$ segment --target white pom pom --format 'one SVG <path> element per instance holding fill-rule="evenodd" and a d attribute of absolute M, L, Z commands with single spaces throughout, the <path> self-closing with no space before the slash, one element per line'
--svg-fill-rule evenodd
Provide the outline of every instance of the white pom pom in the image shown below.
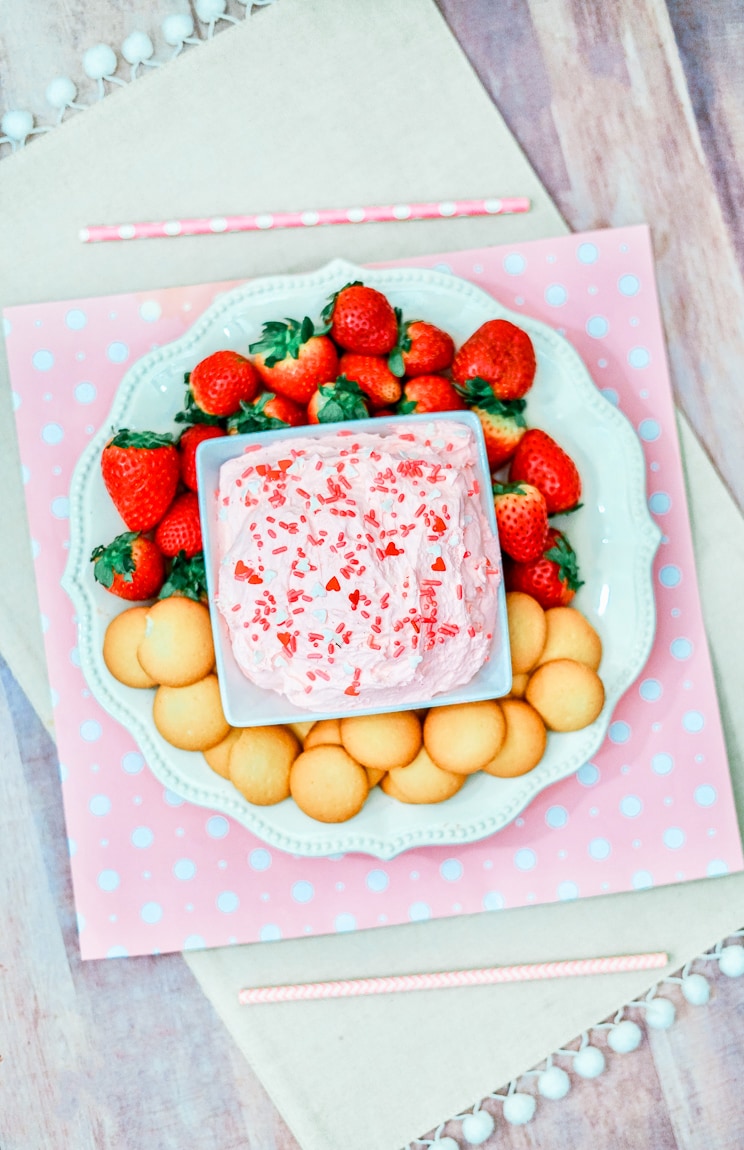
<path fill-rule="evenodd" d="M 684 978 L 682 982 L 682 992 L 687 1002 L 693 1005 L 703 1005 L 707 1004 L 710 998 L 710 986 L 706 978 L 702 974 L 691 974 Z"/>
<path fill-rule="evenodd" d="M 493 1117 L 486 1111 L 480 1110 L 466 1116 L 462 1123 L 462 1134 L 466 1141 L 473 1145 L 480 1145 L 488 1139 L 493 1131 L 495 1125 Z"/>
<path fill-rule="evenodd" d="M 540 1074 L 537 1081 L 538 1092 L 545 1098 L 551 1100 L 561 1100 L 567 1095 L 571 1088 L 570 1078 L 566 1071 L 557 1066 L 551 1066 Z"/>
<path fill-rule="evenodd" d="M 132 65 L 142 63 L 150 59 L 154 53 L 154 46 L 149 36 L 143 32 L 139 31 L 135 31 L 128 36 L 123 43 L 121 48 L 122 54 L 125 60 Z"/>
<path fill-rule="evenodd" d="M 512 1125 L 523 1125 L 531 1121 L 536 1109 L 536 1099 L 530 1094 L 516 1092 L 506 1097 L 503 1106 L 503 1114 L 506 1121 Z"/>
<path fill-rule="evenodd" d="M 607 1038 L 609 1047 L 616 1053 L 629 1053 L 635 1051 L 639 1046 L 642 1040 L 642 1029 L 633 1021 L 627 1018 L 614 1026 L 609 1031 Z"/>
<path fill-rule="evenodd" d="M 654 998 L 648 1004 L 646 1010 L 646 1023 L 650 1028 L 658 1030 L 664 1030 L 669 1028 L 674 1023 L 676 1015 L 675 1005 L 670 1000 L 662 998 Z"/>
<path fill-rule="evenodd" d="M 16 109 L 7 111 L 0 122 L 0 132 L 14 143 L 21 143 L 34 128 L 34 120 L 32 114 L 26 110 Z"/>
<path fill-rule="evenodd" d="M 595 1047 L 589 1045 L 578 1052 L 573 1062 L 573 1066 L 576 1073 L 581 1077 L 587 1079 L 592 1079 L 598 1077 L 604 1071 L 606 1063 L 605 1058 L 601 1050 Z"/>
<path fill-rule="evenodd" d="M 432 1150 L 460 1150 L 459 1144 L 452 1138 L 448 1136 L 444 1136 L 444 1137 L 434 1141 L 432 1145 Z"/>
<path fill-rule="evenodd" d="M 167 43 L 173 46 L 177 46 L 194 34 L 194 23 L 190 13 L 177 13 L 168 16 L 163 20 L 161 26 L 164 37 Z"/>
<path fill-rule="evenodd" d="M 733 978 L 738 978 L 744 974 L 744 947 L 737 945 L 724 946 L 720 953 L 719 964 L 721 972 L 728 977 Z"/>
<path fill-rule="evenodd" d="M 83 67 L 86 74 L 91 80 L 98 80 L 114 74 L 117 66 L 116 54 L 110 46 L 102 43 L 93 46 L 86 51 L 83 57 Z"/>
<path fill-rule="evenodd" d="M 196 0 L 195 8 L 198 18 L 202 21 L 206 23 L 217 20 L 225 13 L 227 6 L 226 0 Z"/>
<path fill-rule="evenodd" d="M 45 97 L 48 103 L 54 108 L 61 110 L 69 105 L 75 100 L 77 93 L 77 89 L 72 79 L 66 76 L 62 76 L 53 80 L 46 88 Z"/>

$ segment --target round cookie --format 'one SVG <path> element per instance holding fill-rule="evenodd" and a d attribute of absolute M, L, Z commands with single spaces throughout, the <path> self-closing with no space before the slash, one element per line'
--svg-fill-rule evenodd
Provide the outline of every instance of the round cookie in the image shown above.
<path fill-rule="evenodd" d="M 286 724 L 289 728 L 296 736 L 301 743 L 315 724 L 315 721 L 302 721 L 295 723 L 290 723 Z"/>
<path fill-rule="evenodd" d="M 351 757 L 341 745 L 321 745 L 302 752 L 294 762 L 290 775 L 290 786 L 292 797 L 303 812 L 316 820 L 327 823 L 337 823 L 346 821 L 358 813 L 365 803 L 369 790 L 368 777 L 363 767 Z"/>
<path fill-rule="evenodd" d="M 554 607 L 545 612 L 547 631 L 545 644 L 536 666 L 559 659 L 571 659 L 587 666 L 596 671 L 599 667 L 602 655 L 602 645 L 601 640 L 595 629 L 578 609 L 571 607 Z"/>
<path fill-rule="evenodd" d="M 226 737 L 214 746 L 203 752 L 204 757 L 212 770 L 225 779 L 230 780 L 229 765 L 229 758 L 231 750 L 241 733 L 241 728 L 231 728 Z"/>
<path fill-rule="evenodd" d="M 306 735 L 304 741 L 304 749 L 308 750 L 315 746 L 322 745 L 342 745 L 340 719 L 329 719 L 315 722 Z"/>
<path fill-rule="evenodd" d="M 529 673 L 519 673 L 512 676 L 512 686 L 510 692 L 510 697 L 523 698 L 529 679 Z"/>
<path fill-rule="evenodd" d="M 567 659 L 560 659 L 542 665 L 531 675 L 526 692 L 526 699 L 538 712 L 549 729 L 560 732 L 578 730 L 591 724 L 599 715 L 604 704 L 604 688 L 601 680 L 595 671 L 581 663 Z"/>
<path fill-rule="evenodd" d="M 203 603 L 179 596 L 173 596 L 157 602 L 147 610 L 145 633 L 137 649 L 137 656 L 144 670 L 159 683 L 174 687 L 188 686 L 205 677 L 214 667 L 215 658 L 209 611 Z"/>
<path fill-rule="evenodd" d="M 506 725 L 500 705 L 493 700 L 430 709 L 424 724 L 424 745 L 433 762 L 442 769 L 464 775 L 475 773 L 494 758 L 503 743 Z"/>
<path fill-rule="evenodd" d="M 513 675 L 529 672 L 538 660 L 544 646 L 547 628 L 544 611 L 540 604 L 531 596 L 519 591 L 509 591 L 506 595 L 508 625 Z"/>
<path fill-rule="evenodd" d="M 343 718 L 340 723 L 341 740 L 348 753 L 363 766 L 383 770 L 407 765 L 414 759 L 422 744 L 421 722 L 411 710 L 393 713 Z"/>
<path fill-rule="evenodd" d="M 533 769 L 540 761 L 544 753 L 547 740 L 545 724 L 539 714 L 527 703 L 519 699 L 508 698 L 501 701 L 501 705 L 506 722 L 506 735 L 500 751 L 483 769 L 486 773 L 503 778 L 510 778 L 522 775 Z"/>
<path fill-rule="evenodd" d="M 143 669 L 137 657 L 137 649 L 145 633 L 147 607 L 139 606 L 122 611 L 110 622 L 105 633 L 102 652 L 105 664 L 110 672 L 120 683 L 135 688 L 146 688 L 157 686 L 157 682 Z"/>
<path fill-rule="evenodd" d="M 197 682 L 183 687 L 159 686 L 155 694 L 153 706 L 153 720 L 160 734 L 171 744 L 181 749 L 191 751 L 206 751 L 225 739 L 231 729 L 223 713 L 217 676 L 212 673 Z"/>
<path fill-rule="evenodd" d="M 290 791 L 289 781 L 292 765 L 300 751 L 300 744 L 293 732 L 282 726 L 268 726 L 243 729 L 231 750 L 229 761 L 229 777 L 233 784 L 248 802 L 262 806 L 274 805 L 289 797 Z"/>
<path fill-rule="evenodd" d="M 423 747 L 411 763 L 406 766 L 392 768 L 381 782 L 381 787 L 385 793 L 403 802 L 414 804 L 438 803 L 449 799 L 461 789 L 465 781 L 465 776 L 438 767 Z"/>
<path fill-rule="evenodd" d="M 370 789 L 371 789 L 380 783 L 387 773 L 386 771 L 376 768 L 365 767 L 365 769 L 368 779 Z"/>

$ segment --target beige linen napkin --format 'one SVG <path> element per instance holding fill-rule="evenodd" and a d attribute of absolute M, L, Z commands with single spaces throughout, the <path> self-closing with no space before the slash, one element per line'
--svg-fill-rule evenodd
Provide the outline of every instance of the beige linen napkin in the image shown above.
<path fill-rule="evenodd" d="M 313 268 L 338 254 L 362 263 L 563 233 L 566 228 L 429 0 L 378 0 L 374 5 L 337 0 L 281 0 L 255 17 L 80 115 L 0 165 L 0 306 Z M 666 948 L 677 965 L 744 921 L 744 877 L 736 876 L 673 888 L 367 932 L 191 954 L 189 964 L 306 1150 L 391 1150 L 495 1088 L 647 986 L 647 975 L 359 1000 L 238 1008 L 235 994 L 242 983 L 330 978 Z M 535 205 L 530 215 L 111 244 L 82 248 L 77 230 L 88 223 L 489 195 L 527 194 Z M 696 551 L 735 781 L 741 795 L 744 727 L 736 696 L 744 629 L 730 573 L 744 573 L 744 523 L 689 429 L 682 425 L 683 448 L 691 484 Z M 0 380 L 0 489 L 4 494 L 0 564 L 0 648 L 44 721 L 52 723 L 6 371 Z"/>

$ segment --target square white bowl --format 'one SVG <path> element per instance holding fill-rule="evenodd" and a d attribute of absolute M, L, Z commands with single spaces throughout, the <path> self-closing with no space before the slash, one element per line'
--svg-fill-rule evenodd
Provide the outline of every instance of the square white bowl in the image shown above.
<path fill-rule="evenodd" d="M 477 452 L 476 465 L 483 510 L 494 537 L 498 536 L 486 449 L 479 418 L 471 412 L 447 412 L 434 415 L 403 415 L 336 423 L 303 426 L 206 440 L 197 448 L 196 461 L 208 595 L 220 690 L 225 716 L 232 726 L 240 728 L 326 719 L 352 713 L 356 715 L 385 713 L 498 698 L 508 694 L 511 687 L 511 664 L 503 573 L 500 562 L 496 625 L 489 658 L 471 680 L 456 690 L 394 705 L 363 707 L 351 699 L 348 707 L 322 713 L 299 708 L 278 692 L 255 685 L 244 675 L 233 654 L 228 628 L 215 602 L 219 564 L 217 536 L 217 499 L 221 466 L 253 446 L 300 437 L 321 439 L 351 426 L 357 431 L 386 435 L 401 427 L 451 421 L 466 426 L 473 432 Z"/>

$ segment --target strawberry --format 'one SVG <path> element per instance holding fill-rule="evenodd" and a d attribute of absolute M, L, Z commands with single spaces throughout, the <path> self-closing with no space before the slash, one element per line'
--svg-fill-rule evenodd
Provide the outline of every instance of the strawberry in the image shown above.
<path fill-rule="evenodd" d="M 205 424 L 195 424 L 185 428 L 178 441 L 180 460 L 181 480 L 192 491 L 198 491 L 195 458 L 196 450 L 200 443 L 206 440 L 224 436 L 225 432 L 222 428 Z"/>
<path fill-rule="evenodd" d="M 451 337 L 441 329 L 430 323 L 421 321 L 400 322 L 400 312 L 396 308 L 396 314 L 399 319 L 398 341 L 389 358 L 388 363 L 391 371 L 397 376 L 405 376 L 411 377 L 434 374 L 447 370 L 452 364 L 455 352 L 454 343 Z"/>
<path fill-rule="evenodd" d="M 576 590 L 583 584 L 579 578 L 576 555 L 564 534 L 550 527 L 544 542 L 541 557 L 526 563 L 517 563 L 507 557 L 503 565 L 506 591 L 522 591 L 534 597 L 545 610 L 557 606 L 566 606 L 573 600 Z"/>
<path fill-rule="evenodd" d="M 398 410 L 404 414 L 465 410 L 466 405 L 451 382 L 443 376 L 434 374 L 417 376 L 413 379 L 406 380 L 403 386 L 402 398 Z"/>
<path fill-rule="evenodd" d="M 264 384 L 273 392 L 281 395 L 302 406 L 306 405 L 320 384 L 335 379 L 338 373 L 338 358 L 335 346 L 327 335 L 316 335 L 313 321 L 307 315 L 301 322 L 288 318 L 285 322 L 273 321 L 265 323 L 261 339 L 249 345 L 250 353 L 255 354 L 254 365 Z"/>
<path fill-rule="evenodd" d="M 252 404 L 241 404 L 240 410 L 228 419 L 228 434 L 244 434 L 279 429 L 289 426 L 298 426 L 308 423 L 305 409 L 283 396 L 276 396 L 269 392 L 265 392 Z"/>
<path fill-rule="evenodd" d="M 164 558 L 155 543 L 134 530 L 117 536 L 109 545 L 96 547 L 90 556 L 94 566 L 94 578 L 104 587 L 113 594 L 130 601 L 142 601 L 154 598 L 162 587 L 165 575 Z"/>
<path fill-rule="evenodd" d="M 186 401 L 186 413 L 180 413 L 189 422 L 211 422 L 199 417 L 205 415 L 220 419 L 237 412 L 241 402 L 251 402 L 260 391 L 260 378 L 256 369 L 248 359 L 233 350 L 220 350 L 200 361 L 187 378 L 189 390 Z"/>
<path fill-rule="evenodd" d="M 311 399 L 307 409 L 309 423 L 314 424 L 361 419 L 370 416 L 366 398 L 357 383 L 340 376 L 335 382 L 322 385 Z"/>
<path fill-rule="evenodd" d="M 527 429 L 523 414 L 526 403 L 525 399 L 503 400 L 496 397 L 490 384 L 478 377 L 466 381 L 465 385 L 455 384 L 456 391 L 479 417 L 484 434 L 489 464 L 492 470 L 496 470 L 505 464 L 511 458 Z"/>
<path fill-rule="evenodd" d="M 172 502 L 180 475 L 179 454 L 171 436 L 148 431 L 138 432 L 120 428 L 103 449 L 101 460 L 102 477 L 107 490 L 126 525 L 131 531 L 147 531 L 158 523 Z"/>
<path fill-rule="evenodd" d="M 202 550 L 202 536 L 197 495 L 192 490 L 177 497 L 159 524 L 155 533 L 155 541 L 161 552 L 168 557 L 174 557 L 182 550 L 188 559 Z"/>
<path fill-rule="evenodd" d="M 521 439 L 510 465 L 509 482 L 525 482 L 537 487 L 543 492 L 550 515 L 576 509 L 581 493 L 581 481 L 577 467 L 569 455 L 544 431 L 530 428 Z"/>
<path fill-rule="evenodd" d="M 548 530 L 547 510 L 544 497 L 538 489 L 528 484 L 509 484 L 493 483 L 494 502 L 501 549 L 517 562 L 526 563 L 541 557 Z"/>
<path fill-rule="evenodd" d="M 401 383 L 389 369 L 387 360 L 382 357 L 345 352 L 341 357 L 339 363 L 339 372 L 348 379 L 355 381 L 368 398 L 372 410 L 397 403 L 401 396 Z"/>
<path fill-rule="evenodd" d="M 513 400 L 522 398 L 532 386 L 536 370 L 536 360 L 533 346 L 528 334 L 507 320 L 498 319 L 485 322 L 465 342 L 455 356 L 452 367 L 453 377 L 457 383 L 463 384 L 476 377 L 486 380 L 491 386 L 496 397 L 503 400 Z"/>
<path fill-rule="evenodd" d="M 380 292 L 355 280 L 330 297 L 330 301 L 322 313 L 323 320 L 328 324 L 331 337 L 342 349 L 364 355 L 387 355 L 396 345 L 398 334 L 398 321 L 394 310 L 384 295 Z"/>
<path fill-rule="evenodd" d="M 161 599 L 173 596 L 180 596 L 190 598 L 196 601 L 206 602 L 208 597 L 206 581 L 204 553 L 200 552 L 188 559 L 184 552 L 179 552 L 173 560 L 170 572 L 157 597 Z"/>

